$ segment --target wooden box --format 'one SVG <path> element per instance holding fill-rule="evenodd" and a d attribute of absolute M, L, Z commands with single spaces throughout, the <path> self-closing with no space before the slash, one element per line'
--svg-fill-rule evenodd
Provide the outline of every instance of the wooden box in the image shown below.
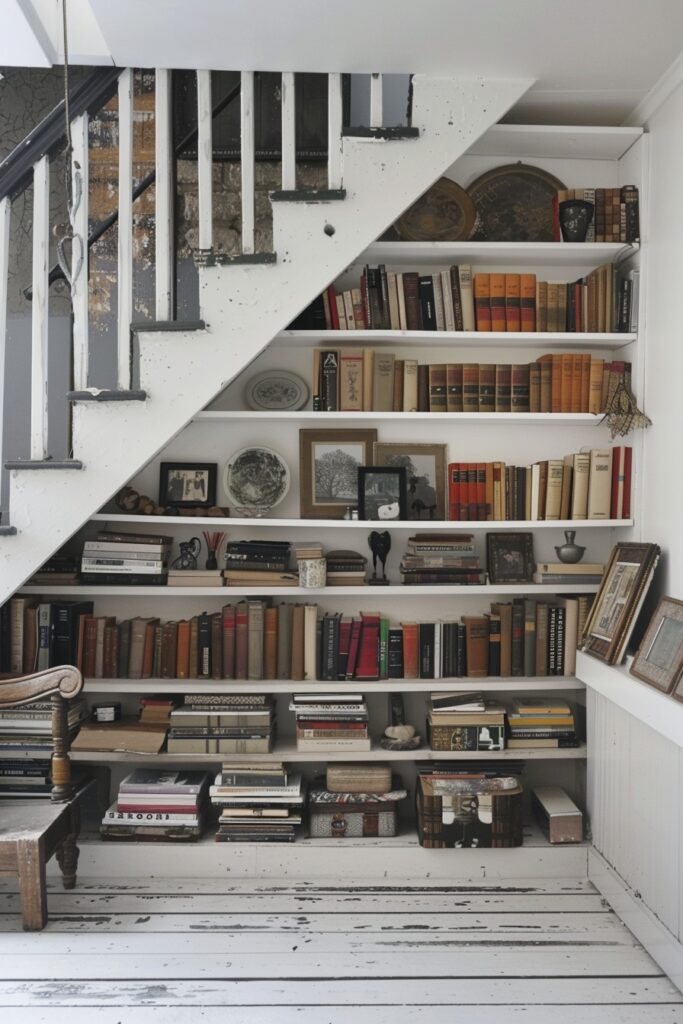
<path fill-rule="evenodd" d="M 397 802 L 408 794 L 405 790 L 395 789 L 383 794 L 363 794 L 331 792 L 325 789 L 312 789 L 309 794 L 310 835 L 314 838 L 334 838 L 389 837 L 397 834 Z"/>
<path fill-rule="evenodd" d="M 426 848 L 472 848 L 483 847 L 504 848 L 520 846 L 523 842 L 522 821 L 522 785 L 516 777 L 488 778 L 471 774 L 460 776 L 456 773 L 443 773 L 433 776 L 426 772 L 419 774 L 416 793 L 418 834 L 420 844 Z"/>
<path fill-rule="evenodd" d="M 532 793 L 532 805 L 536 818 L 551 844 L 555 844 L 581 842 L 583 838 L 583 814 L 562 788 L 550 787 L 537 787 Z"/>

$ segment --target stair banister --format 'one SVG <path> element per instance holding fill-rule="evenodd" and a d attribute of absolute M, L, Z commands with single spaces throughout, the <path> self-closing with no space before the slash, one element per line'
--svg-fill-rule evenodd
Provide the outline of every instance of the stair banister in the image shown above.
<path fill-rule="evenodd" d="M 296 167 L 296 115 L 295 78 L 293 72 L 283 72 L 281 84 L 282 152 L 282 180 L 281 187 L 283 191 L 293 191 L 297 188 Z"/>
<path fill-rule="evenodd" d="M 197 149 L 198 157 L 198 246 L 200 251 L 209 252 L 213 245 L 212 218 L 213 207 L 212 194 L 212 116 L 211 93 L 211 72 L 207 70 L 198 70 L 197 75 L 198 145 Z"/>
<path fill-rule="evenodd" d="M 333 189 L 340 189 L 342 185 L 342 124 L 343 120 L 342 77 L 340 73 L 329 73 L 328 78 L 328 188 Z"/>
<path fill-rule="evenodd" d="M 383 79 L 381 74 L 373 73 L 370 78 L 370 127 L 383 127 Z"/>
<path fill-rule="evenodd" d="M 241 72 L 241 105 L 240 109 L 241 137 L 241 194 L 242 216 L 242 254 L 251 254 L 255 252 L 255 134 L 254 111 L 254 72 Z"/>
<path fill-rule="evenodd" d="M 48 412 L 47 407 L 49 295 L 48 270 L 50 177 L 49 170 L 49 158 L 46 154 L 35 163 L 33 176 L 32 273 L 33 300 L 31 311 L 32 326 L 31 337 L 30 440 L 30 459 L 40 461 L 48 456 Z"/>
<path fill-rule="evenodd" d="M 86 111 L 71 123 L 72 155 L 72 232 L 80 241 L 72 244 L 72 268 L 71 299 L 73 315 L 73 366 L 74 388 L 79 391 L 88 388 L 89 350 L 89 251 L 88 245 L 89 217 L 89 176 L 88 115 Z"/>
<path fill-rule="evenodd" d="M 172 76 L 169 70 L 160 68 L 155 70 L 155 302 L 156 320 L 161 321 L 171 321 L 173 314 L 175 285 L 174 209 L 172 127 Z"/>
<path fill-rule="evenodd" d="M 0 202 L 0 456 L 3 451 L 4 400 L 5 386 L 6 354 L 6 338 L 9 272 L 9 247 L 11 208 L 11 199 L 6 195 Z M 0 472 L 0 509 L 3 505 L 3 499 L 2 475 Z"/>
<path fill-rule="evenodd" d="M 119 217 L 118 228 L 118 260 L 117 264 L 118 278 L 117 343 L 118 388 L 127 391 L 131 386 L 131 346 L 130 329 L 133 307 L 133 258 L 132 241 L 133 223 L 132 172 L 133 150 L 133 70 L 128 68 L 120 75 L 118 92 L 118 130 L 119 152 L 118 169 L 119 173 L 118 188 Z"/>

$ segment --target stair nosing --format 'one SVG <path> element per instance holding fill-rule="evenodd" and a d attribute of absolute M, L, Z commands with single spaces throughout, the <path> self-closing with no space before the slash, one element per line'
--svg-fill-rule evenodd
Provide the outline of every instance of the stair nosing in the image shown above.
<path fill-rule="evenodd" d="M 0 525 L 0 537 L 7 536 L 12 536 L 17 534 L 17 528 L 13 526 L 7 525 Z"/>
<path fill-rule="evenodd" d="M 195 261 L 197 265 L 202 266 L 260 265 L 271 265 L 276 263 L 278 255 L 274 252 L 238 254 L 230 255 L 221 253 L 209 252 L 195 254 Z"/>
<path fill-rule="evenodd" d="M 338 189 L 309 189 L 275 190 L 268 194 L 272 202 L 301 202 L 318 203 L 342 200 L 346 199 L 346 190 L 342 188 Z"/>
<path fill-rule="evenodd" d="M 7 460 L 4 465 L 6 470 L 65 470 L 80 470 L 84 468 L 83 463 L 79 460 L 67 460 L 49 459 L 41 460 L 22 459 L 18 460 Z"/>
<path fill-rule="evenodd" d="M 146 401 L 148 396 L 146 391 L 142 390 L 119 391 L 111 390 L 92 391 L 84 390 L 82 391 L 71 391 L 67 393 L 67 400 L 73 402 L 115 402 L 134 401 L 141 402 Z"/>
<path fill-rule="evenodd" d="M 206 323 L 202 320 L 184 322 L 180 321 L 169 321 L 131 322 L 130 328 L 133 333 L 150 332 L 198 331 L 206 329 Z"/>
<path fill-rule="evenodd" d="M 418 128 L 409 126 L 379 127 L 374 128 L 361 126 L 350 126 L 342 129 L 342 136 L 352 138 L 365 138 L 389 141 L 395 140 L 415 139 L 419 138 L 420 133 Z"/>

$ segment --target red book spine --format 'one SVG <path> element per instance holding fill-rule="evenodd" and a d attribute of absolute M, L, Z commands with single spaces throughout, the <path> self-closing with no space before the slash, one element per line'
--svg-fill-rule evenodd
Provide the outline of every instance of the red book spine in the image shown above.
<path fill-rule="evenodd" d="M 223 674 L 225 679 L 233 679 L 235 675 L 235 610 L 234 606 L 226 606 L 223 610 Z"/>
<path fill-rule="evenodd" d="M 361 625 L 358 659 L 355 678 L 362 680 L 379 680 L 379 654 L 380 620 L 379 616 L 369 616 L 361 613 L 362 627 Z"/>
<path fill-rule="evenodd" d="M 472 520 L 478 520 L 477 506 L 478 502 L 478 490 L 477 486 L 478 478 L 478 464 L 468 464 L 467 477 L 467 519 Z"/>
<path fill-rule="evenodd" d="M 476 510 L 477 512 L 476 519 L 482 521 L 486 521 L 486 463 L 481 463 L 476 465 Z"/>
<path fill-rule="evenodd" d="M 624 465 L 624 450 L 623 446 L 618 446 L 613 449 L 611 487 L 610 518 L 615 519 L 619 518 L 619 485 L 620 475 L 623 479 Z"/>
<path fill-rule="evenodd" d="M 351 626 L 351 633 L 349 647 L 349 652 L 346 669 L 346 679 L 353 679 L 358 658 L 359 646 L 360 639 L 361 623 L 360 619 L 354 619 Z"/>
<path fill-rule="evenodd" d="M 627 519 L 631 519 L 631 491 L 632 469 L 632 448 L 629 446 L 625 446 L 624 455 L 624 474 L 623 499 L 622 518 Z"/>
<path fill-rule="evenodd" d="M 342 730 L 363 731 L 367 731 L 368 726 L 367 722 L 359 722 L 347 721 L 342 719 L 334 721 L 321 721 L 297 718 L 297 729 L 311 729 L 329 731 Z"/>
<path fill-rule="evenodd" d="M 330 285 L 327 289 L 327 293 L 330 311 L 330 316 L 332 328 L 334 330 L 338 330 L 340 326 L 336 298 L 336 292 L 334 286 Z"/>
<path fill-rule="evenodd" d="M 246 680 L 248 671 L 248 613 L 246 603 L 243 605 L 239 605 L 236 610 L 235 647 L 235 678 L 239 680 Z"/>
<path fill-rule="evenodd" d="M 119 800 L 117 803 L 117 810 L 121 812 L 140 813 L 165 813 L 190 814 L 196 814 L 198 807 L 197 803 L 191 804 L 174 805 L 160 804 L 148 804 L 142 805 L 132 802 L 123 802 Z"/>
<path fill-rule="evenodd" d="M 448 467 L 449 493 L 449 519 L 455 521 L 459 520 L 460 516 L 460 463 L 451 463 Z"/>
<path fill-rule="evenodd" d="M 404 679 L 414 679 L 418 678 L 418 627 L 416 623 L 408 623 L 403 625 L 403 643 Z"/>

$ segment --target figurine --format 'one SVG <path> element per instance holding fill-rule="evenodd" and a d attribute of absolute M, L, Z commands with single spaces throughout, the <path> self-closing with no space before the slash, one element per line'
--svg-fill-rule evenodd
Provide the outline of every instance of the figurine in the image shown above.
<path fill-rule="evenodd" d="M 388 585 L 389 581 L 386 576 L 386 572 L 385 568 L 388 555 L 391 548 L 391 537 L 388 531 L 379 532 L 373 530 L 369 535 L 368 541 L 373 557 L 373 574 L 369 584 L 372 585 Z M 377 562 L 378 558 L 382 567 L 382 574 L 381 578 L 377 578 Z"/>
<path fill-rule="evenodd" d="M 380 741 L 381 746 L 385 749 L 394 750 L 408 750 L 417 749 L 421 744 L 421 739 L 413 726 L 405 723 L 405 711 L 403 698 L 400 693 L 389 694 L 389 706 L 391 722 Z"/>
<path fill-rule="evenodd" d="M 201 550 L 201 542 L 198 537 L 194 537 L 185 542 L 180 542 L 180 554 L 173 562 L 171 568 L 179 570 L 197 570 L 197 559 Z"/>

